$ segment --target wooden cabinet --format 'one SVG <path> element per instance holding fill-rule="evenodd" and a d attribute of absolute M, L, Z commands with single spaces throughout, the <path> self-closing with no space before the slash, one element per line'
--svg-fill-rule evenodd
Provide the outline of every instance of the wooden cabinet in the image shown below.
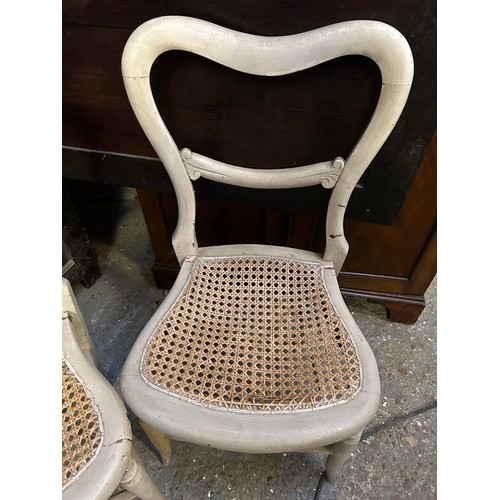
<path fill-rule="evenodd" d="M 414 323 L 425 306 L 424 294 L 436 273 L 437 252 L 436 211 L 436 137 L 434 137 L 423 160 L 397 219 L 393 225 L 383 225 L 347 219 L 345 225 L 346 237 L 351 247 L 339 278 L 343 294 L 367 298 L 385 306 L 391 319 L 401 322 Z M 322 252 L 325 244 L 324 217 L 315 214 L 254 207 L 240 203 L 202 199 L 198 206 L 197 235 L 200 246 L 207 245 L 250 242 L 282 245 Z M 177 210 L 175 195 L 139 189 L 139 196 L 148 227 L 156 258 L 153 269 L 157 283 L 164 287 L 170 286 L 175 278 L 179 268 L 170 242 L 172 233 L 175 228 Z"/>
<path fill-rule="evenodd" d="M 425 305 L 423 295 L 436 272 L 436 2 L 411 0 L 371 2 L 358 0 L 349 3 L 312 1 L 246 1 L 182 2 L 87 1 L 63 3 L 63 177 L 137 187 L 156 256 L 153 272 L 159 286 L 169 287 L 179 269 L 169 241 L 176 222 L 176 202 L 170 181 L 132 113 L 121 81 L 120 60 L 124 44 L 135 27 L 153 17 L 172 14 L 199 17 L 233 29 L 270 36 L 294 33 L 349 19 L 375 19 L 389 23 L 401 31 L 409 41 L 415 60 L 415 78 L 410 97 L 396 128 L 360 182 L 349 203 L 345 231 L 351 248 L 339 279 L 344 294 L 363 296 L 384 304 L 395 321 L 414 322 Z M 173 52 L 160 57 L 154 65 L 151 80 L 161 113 L 178 145 L 225 162 L 259 168 L 280 168 L 317 162 L 348 154 L 370 117 L 379 93 L 380 79 L 377 66 L 362 57 L 344 57 L 297 75 L 273 78 L 255 77 L 236 73 L 193 55 Z M 199 245 L 235 242 L 284 244 L 322 252 L 324 248 L 324 215 L 329 192 L 320 187 L 257 193 L 200 180 L 195 185 L 199 202 L 197 221 Z"/>

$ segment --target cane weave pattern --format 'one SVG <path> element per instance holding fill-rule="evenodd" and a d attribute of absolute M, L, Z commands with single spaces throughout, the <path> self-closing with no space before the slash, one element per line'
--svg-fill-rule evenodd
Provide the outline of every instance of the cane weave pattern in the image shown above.
<path fill-rule="evenodd" d="M 243 256 L 238 257 L 199 258 L 195 260 L 189 281 L 173 307 L 167 314 L 149 341 L 142 356 L 141 373 L 146 382 L 165 392 L 200 404 L 250 411 L 286 411 L 309 410 L 346 401 L 360 388 L 361 372 L 356 348 L 332 304 L 323 280 L 323 267 L 319 264 L 302 262 L 280 258 Z"/>
<path fill-rule="evenodd" d="M 86 391 L 84 387 L 63 359 L 62 364 L 62 484 L 63 488 L 77 476 L 93 459 L 100 447 L 102 440 L 102 436 L 98 412 L 90 396 Z"/>

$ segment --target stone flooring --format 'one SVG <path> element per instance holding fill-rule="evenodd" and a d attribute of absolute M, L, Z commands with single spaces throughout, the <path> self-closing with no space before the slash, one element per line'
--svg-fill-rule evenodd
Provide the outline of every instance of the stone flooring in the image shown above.
<path fill-rule="evenodd" d="M 405 325 L 388 321 L 384 307 L 359 299 L 346 298 L 346 303 L 371 346 L 378 362 L 381 380 L 382 398 L 378 414 L 365 430 L 358 448 L 342 468 L 335 486 L 326 482 L 323 474 L 326 456 L 292 453 L 257 455 L 228 452 L 180 442 L 174 442 L 171 466 L 165 468 L 137 423 L 134 414 L 129 414 L 134 432 L 134 445 L 139 452 L 147 469 L 169 500 L 221 499 L 230 500 L 298 499 L 302 500 L 403 499 L 437 499 L 436 454 L 437 405 L 436 370 L 437 303 L 435 278 L 426 294 L 427 304 L 416 325 Z M 97 252 L 103 275 L 89 288 L 76 284 L 74 290 L 95 346 L 101 370 L 118 391 L 120 373 L 126 356 L 143 326 L 164 298 L 167 292 L 156 287 L 152 275 L 153 254 L 142 213 L 134 189 L 101 189 L 100 194 L 80 195 L 76 207 Z"/>

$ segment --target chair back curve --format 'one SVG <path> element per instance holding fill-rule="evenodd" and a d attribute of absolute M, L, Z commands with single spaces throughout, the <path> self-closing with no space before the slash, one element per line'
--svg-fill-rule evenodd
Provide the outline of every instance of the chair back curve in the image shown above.
<path fill-rule="evenodd" d="M 165 16 L 147 21 L 134 31 L 127 42 L 122 57 L 122 75 L 129 100 L 140 124 L 170 176 L 176 195 L 179 212 L 178 222 L 172 238 L 173 247 L 180 262 L 187 256 L 198 254 L 195 227 L 196 204 L 192 181 L 202 177 L 238 186 L 269 189 L 300 187 L 319 184 L 328 189 L 332 189 L 326 221 L 326 242 L 324 258 L 333 262 L 336 271 L 340 271 L 349 247 L 342 228 L 346 206 L 356 184 L 386 140 L 397 122 L 408 97 L 413 77 L 413 57 L 407 41 L 396 29 L 382 22 L 365 20 L 347 21 L 292 35 L 266 37 L 237 32 L 199 19 L 177 16 Z M 149 80 L 151 68 L 158 55 L 171 50 L 180 50 L 194 53 L 237 71 L 260 76 L 279 76 L 301 71 L 342 56 L 361 55 L 372 59 L 379 67 L 382 83 L 377 106 L 364 132 L 346 159 L 339 157 L 315 164 L 289 168 L 268 170 L 247 168 L 226 164 L 185 149 L 179 150 L 160 115 L 153 96 Z"/>

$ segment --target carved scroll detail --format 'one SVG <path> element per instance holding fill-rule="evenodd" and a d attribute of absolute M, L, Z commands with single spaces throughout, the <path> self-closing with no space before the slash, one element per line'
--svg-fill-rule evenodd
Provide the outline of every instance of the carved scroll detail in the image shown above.
<path fill-rule="evenodd" d="M 297 167 L 281 169 L 257 169 L 241 167 L 220 162 L 193 152 L 185 147 L 181 152 L 182 159 L 190 179 L 194 181 L 202 177 L 223 183 L 245 187 L 262 188 L 291 188 L 309 186 L 320 184 L 330 190 L 336 183 L 345 166 L 345 161 L 339 156 L 335 160 Z"/>
<path fill-rule="evenodd" d="M 338 157 L 332 162 L 333 170 L 329 175 L 325 177 L 321 180 L 321 184 L 324 188 L 329 189 L 333 188 L 341 174 L 345 166 L 345 162 L 342 157 Z"/>

